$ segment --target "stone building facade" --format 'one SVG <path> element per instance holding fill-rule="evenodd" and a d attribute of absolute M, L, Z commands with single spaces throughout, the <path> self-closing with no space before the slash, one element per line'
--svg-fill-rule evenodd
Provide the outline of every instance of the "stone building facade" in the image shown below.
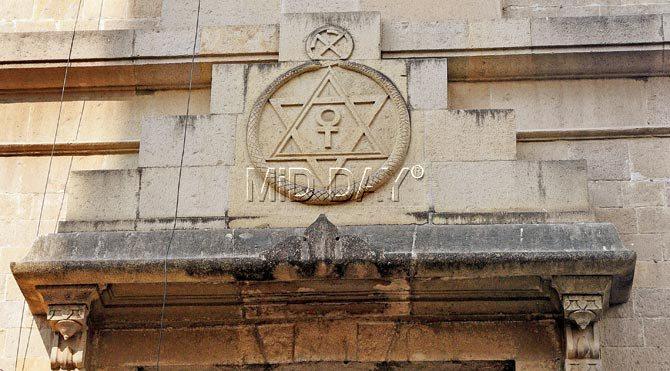
<path fill-rule="evenodd" d="M 87 369 L 116 370 L 249 369 L 646 370 L 670 369 L 670 22 L 670 2 L 622 0 L 411 0 L 51 0 L 4 0 L 0 8 L 0 370 Z"/>

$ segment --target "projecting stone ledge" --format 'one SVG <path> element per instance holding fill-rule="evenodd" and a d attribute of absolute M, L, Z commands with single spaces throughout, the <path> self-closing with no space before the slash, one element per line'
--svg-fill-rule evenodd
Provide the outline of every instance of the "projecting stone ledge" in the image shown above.
<path fill-rule="evenodd" d="M 192 230 L 141 232 L 84 232 L 55 234 L 40 239 L 22 262 L 12 264 L 12 270 L 34 314 L 45 315 L 66 305 L 80 314 L 75 330 L 88 326 L 96 331 L 116 331 L 122 329 L 152 330 L 161 325 L 175 327 L 230 325 L 241 325 L 341 318 L 361 318 L 456 321 L 561 320 L 565 326 L 567 366 L 600 365 L 595 325 L 609 305 L 627 301 L 634 273 L 635 253 L 624 249 L 612 224 L 458 225 L 409 225 L 336 227 L 322 215 L 308 228 Z M 160 316 L 164 286 L 167 290 L 166 315 Z M 587 352 L 574 348 L 585 341 L 594 346 Z M 52 326 L 57 329 L 64 326 L 57 321 Z"/>

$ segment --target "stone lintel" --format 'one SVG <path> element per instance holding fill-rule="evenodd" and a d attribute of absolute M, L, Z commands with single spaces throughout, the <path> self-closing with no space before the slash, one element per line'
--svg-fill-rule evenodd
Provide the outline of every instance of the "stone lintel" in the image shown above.
<path fill-rule="evenodd" d="M 484 297 L 505 288 L 505 284 L 520 285 L 533 292 L 546 309 L 532 311 L 538 315 L 560 315 L 562 288 L 585 288 L 571 293 L 599 295 L 613 304 L 625 302 L 629 296 L 636 254 L 623 247 L 612 224 L 595 223 L 518 225 L 412 225 L 335 227 L 323 216 L 308 228 L 176 230 L 167 261 L 167 280 L 176 287 L 218 282 L 232 294 L 255 285 L 269 297 L 276 296 L 278 286 L 290 291 L 292 281 L 315 284 L 315 292 L 337 296 L 344 302 L 351 300 L 345 282 L 358 282 L 360 294 L 378 292 L 380 283 L 400 285 L 391 294 L 378 296 L 377 302 L 386 302 L 391 297 L 399 297 L 410 305 L 427 297 L 448 301 L 454 299 L 449 290 L 457 290 L 458 282 L 468 282 L 470 295 Z M 55 234 L 39 239 L 23 262 L 12 263 L 12 270 L 34 313 L 45 314 L 45 297 L 34 292 L 56 292 L 71 285 L 109 284 L 103 296 L 144 287 L 144 292 L 149 292 L 162 282 L 165 248 L 170 238 L 170 231 L 82 232 Z M 317 283 L 322 280 L 331 281 L 332 288 Z M 236 294 L 227 299 L 234 303 L 240 298 Z M 162 298 L 158 296 L 144 295 L 150 301 Z M 203 298 L 221 293 L 203 292 Z M 442 288 L 440 279 L 452 283 Z M 497 289 L 492 282 L 504 282 Z M 464 315 L 471 314 L 470 309 L 464 308 Z"/>

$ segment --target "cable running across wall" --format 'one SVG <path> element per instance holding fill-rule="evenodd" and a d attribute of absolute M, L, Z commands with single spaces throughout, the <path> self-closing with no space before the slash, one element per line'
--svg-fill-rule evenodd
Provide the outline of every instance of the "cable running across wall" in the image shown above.
<path fill-rule="evenodd" d="M 186 142 L 188 119 L 190 112 L 190 108 L 194 68 L 195 68 L 196 48 L 198 38 L 199 20 L 201 5 L 201 1 L 198 0 L 194 36 L 191 59 L 189 76 L 187 101 L 186 110 L 186 119 L 184 125 L 182 136 L 183 137 L 178 175 L 176 198 L 173 221 L 169 240 L 165 252 L 163 264 L 163 292 L 161 309 L 160 314 L 160 320 L 159 335 L 157 349 L 156 367 L 160 371 L 160 360 L 163 335 L 164 320 L 167 297 L 167 267 L 170 250 L 174 237 L 178 217 L 179 199 Z"/>
<path fill-rule="evenodd" d="M 78 1 L 76 14 L 66 63 L 64 73 L 63 83 L 60 94 L 60 99 L 55 130 L 52 145 L 44 188 L 41 201 L 36 232 L 36 238 L 39 238 L 46 198 L 52 167 L 60 123 L 63 107 L 64 97 L 71 60 L 73 48 L 82 2 L 82 0 Z M 27 303 L 24 298 L 23 302 L 19 330 L 14 368 L 16 370 L 18 366 L 19 353 L 20 349 L 24 318 Z M 26 360 L 34 323 L 32 321 L 26 340 L 26 346 L 23 357 L 22 370 L 25 369 Z M 59 222 L 57 218 L 56 224 Z"/>

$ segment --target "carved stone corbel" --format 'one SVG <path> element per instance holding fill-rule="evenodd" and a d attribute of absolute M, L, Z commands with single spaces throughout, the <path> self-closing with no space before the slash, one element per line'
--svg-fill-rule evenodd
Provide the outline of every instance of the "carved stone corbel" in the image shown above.
<path fill-rule="evenodd" d="M 603 310 L 603 300 L 601 295 L 564 295 L 562 300 L 565 319 L 566 358 L 565 363 L 565 371 L 602 371 L 602 366 L 600 356 L 600 341 L 597 321 L 601 318 Z"/>
<path fill-rule="evenodd" d="M 87 337 L 87 325 L 88 309 L 87 305 L 81 304 L 77 305 L 50 305 L 47 318 L 53 331 L 52 336 L 52 346 L 50 354 L 50 362 L 52 370 L 84 370 L 85 353 Z"/>
<path fill-rule="evenodd" d="M 53 331 L 51 340 L 50 365 L 52 370 L 85 370 L 85 352 L 87 343 L 88 331 L 87 321 L 91 302 L 97 297 L 97 288 L 93 286 L 55 286 L 38 288 L 48 306 L 47 319 L 49 325 Z"/>

